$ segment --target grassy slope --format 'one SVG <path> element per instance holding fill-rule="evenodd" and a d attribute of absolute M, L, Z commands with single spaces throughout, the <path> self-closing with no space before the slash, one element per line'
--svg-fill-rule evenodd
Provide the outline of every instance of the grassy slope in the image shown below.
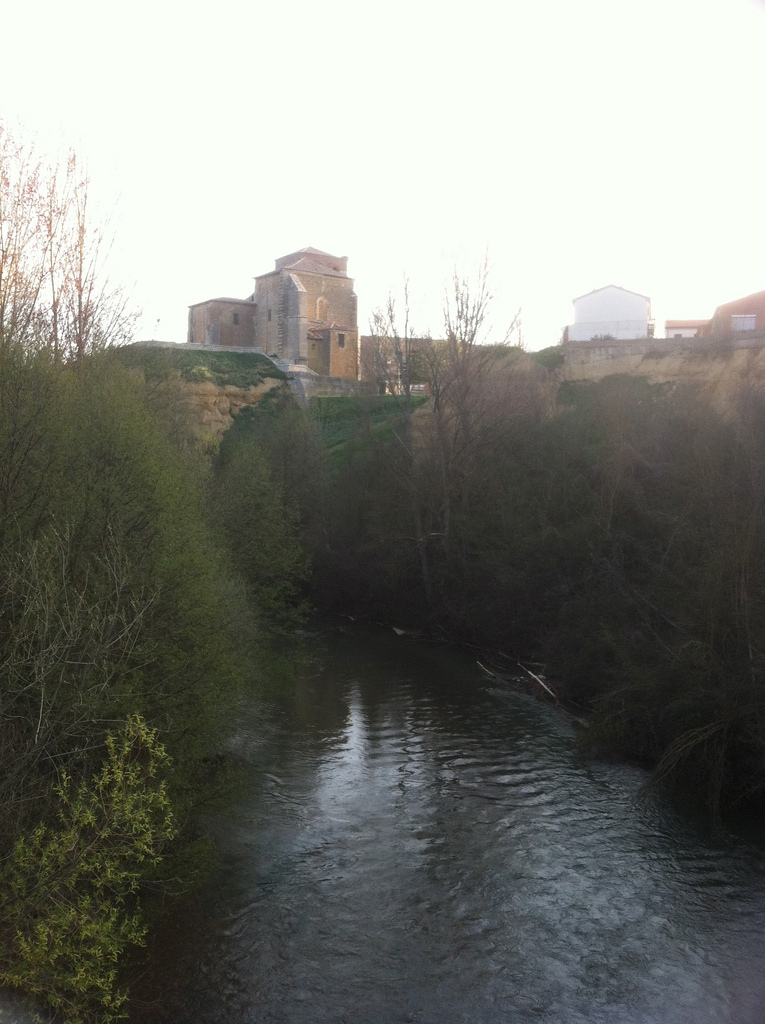
<path fill-rule="evenodd" d="M 118 349 L 119 356 L 128 366 L 141 368 L 149 376 L 162 376 L 175 369 L 184 380 L 196 383 L 206 381 L 222 386 L 228 385 L 244 388 L 261 384 L 265 378 L 285 380 L 287 376 L 268 359 L 258 353 L 247 353 L 182 349 L 156 348 L 135 344 Z"/>
<path fill-rule="evenodd" d="M 331 461 L 336 465 L 343 463 L 350 457 L 353 450 L 352 442 L 363 431 L 380 442 L 387 441 L 393 436 L 392 422 L 400 416 L 399 398 L 392 396 L 347 397 L 346 396 L 314 398 L 311 404 L 319 427 L 322 440 L 327 449 Z M 425 396 L 412 397 L 412 408 L 416 409 L 429 399 Z"/>

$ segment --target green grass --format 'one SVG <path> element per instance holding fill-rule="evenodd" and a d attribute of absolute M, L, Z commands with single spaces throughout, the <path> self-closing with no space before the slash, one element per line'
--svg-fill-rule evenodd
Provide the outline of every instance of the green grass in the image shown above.
<path fill-rule="evenodd" d="M 172 369 L 180 373 L 182 379 L 192 382 L 208 381 L 218 386 L 228 385 L 244 388 L 258 385 L 266 378 L 284 380 L 287 376 L 274 366 L 270 360 L 258 353 L 250 353 L 160 348 L 134 344 L 116 350 L 121 361 L 132 367 L 141 368 L 150 377 L 164 376 Z"/>
<path fill-rule="evenodd" d="M 331 461 L 337 463 L 343 462 L 349 456 L 355 441 L 361 436 L 373 437 L 377 443 L 384 443 L 393 438 L 394 423 L 400 416 L 400 404 L 395 395 L 379 396 L 349 397 L 343 396 L 319 397 L 312 399 L 310 407 L 316 418 L 322 440 L 330 456 Z M 428 401 L 428 396 L 418 396 L 411 399 L 413 410 Z"/>

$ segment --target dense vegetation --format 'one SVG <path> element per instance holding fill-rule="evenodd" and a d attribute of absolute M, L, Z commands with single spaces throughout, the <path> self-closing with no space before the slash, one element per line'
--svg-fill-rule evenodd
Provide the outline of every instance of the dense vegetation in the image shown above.
<path fill-rule="evenodd" d="M 722 415 L 692 390 L 649 385 L 644 379 L 614 376 L 595 384 L 564 384 L 558 389 L 517 350 L 478 350 L 450 356 L 444 342 L 439 370 L 457 377 L 419 409 L 405 398 L 321 399 L 304 418 L 304 437 L 325 438 L 325 456 L 300 461 L 302 483 L 289 497 L 302 511 L 304 537 L 313 561 L 313 599 L 323 608 L 424 630 L 517 658 L 539 658 L 565 698 L 589 709 L 591 725 L 584 738 L 589 751 L 636 758 L 655 767 L 655 778 L 693 792 L 717 814 L 739 801 L 761 801 L 765 792 L 765 719 L 763 575 L 765 560 L 765 399 L 749 392 Z M 256 413 L 247 426 L 253 436 L 266 428 Z M 280 428 L 272 412 L 267 430 L 271 438 Z M 288 428 L 294 435 L 296 410 Z"/>
<path fill-rule="evenodd" d="M 228 497 L 223 501 L 213 483 L 214 448 L 199 443 L 177 380 L 179 375 L 247 385 L 263 378 L 264 362 L 194 357 L 178 366 L 174 354 L 111 346 L 129 336 L 132 320 L 122 301 L 99 277 L 98 243 L 84 215 L 86 186 L 71 161 L 65 173 L 46 168 L 0 131 L 0 820 L 0 983 L 18 987 L 60 1010 L 67 1022 L 112 1020 L 124 1015 L 118 970 L 124 951 L 144 938 L 146 900 L 188 884 L 197 864 L 194 810 L 210 793 L 236 695 L 257 670 L 259 646 L 289 616 L 306 568 L 289 512 L 258 453 L 239 452 L 221 469 Z M 227 541 L 245 528 L 257 551 L 233 553 Z"/>
<path fill-rule="evenodd" d="M 252 668 L 255 640 L 263 640 L 290 612 L 306 562 L 294 537 L 293 520 L 256 453 L 241 451 L 226 469 L 226 502 L 211 488 L 212 466 L 181 426 L 185 415 L 179 400 L 172 409 L 172 381 L 163 388 L 126 369 L 110 352 L 88 355 L 81 364 L 56 363 L 49 355 L 9 345 L 0 352 L 0 809 L 4 823 L 0 844 L 4 881 L 0 891 L 0 978 L 45 995 L 74 1021 L 94 1013 L 99 1020 L 120 1009 L 111 957 L 143 934 L 135 904 L 141 881 L 159 877 L 157 864 L 169 845 L 189 840 L 188 813 L 202 794 L 237 690 Z M 245 559 L 240 543 L 233 558 L 225 538 L 242 530 L 256 553 Z M 213 526 L 212 511 L 225 529 Z"/>

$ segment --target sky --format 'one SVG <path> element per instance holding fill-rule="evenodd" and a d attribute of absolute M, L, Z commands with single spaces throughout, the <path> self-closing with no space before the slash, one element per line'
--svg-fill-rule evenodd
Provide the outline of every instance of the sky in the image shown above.
<path fill-rule="evenodd" d="M 142 312 L 137 337 L 184 342 L 189 305 L 212 297 L 250 295 L 255 276 L 272 270 L 275 258 L 309 245 L 349 259 L 363 334 L 373 311 L 408 280 L 414 330 L 440 335 L 445 288 L 455 271 L 470 280 L 487 257 L 493 297 L 490 340 L 500 340 L 519 306 L 528 350 L 554 345 L 573 316 L 572 298 L 612 283 L 651 297 L 658 337 L 666 319 L 709 317 L 720 303 L 765 289 L 765 73 L 765 0 L 391 0 L 374 6 L 358 0 L 265 2 L 141 0 L 123 6 L 104 0 L 10 0 L 3 13 L 0 120 L 49 155 L 73 147 L 89 169 L 92 193 L 114 236 L 110 273 Z"/>

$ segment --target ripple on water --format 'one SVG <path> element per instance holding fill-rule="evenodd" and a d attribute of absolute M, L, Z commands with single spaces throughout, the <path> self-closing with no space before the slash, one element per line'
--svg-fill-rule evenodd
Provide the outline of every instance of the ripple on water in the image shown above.
<path fill-rule="evenodd" d="M 215 823 L 224 858 L 220 883 L 195 899 L 186 916 L 152 938 L 169 949 L 139 994 L 134 1023 L 157 1024 L 314 1024 L 321 1021 L 385 1024 L 401 1021 L 440 1024 L 764 1024 L 765 868 L 762 853 L 733 838 L 716 839 L 657 797 L 637 802 L 643 775 L 634 769 L 585 764 L 574 752 L 571 725 L 553 710 L 509 689 L 488 689 L 467 659 L 435 650 L 436 669 L 418 650 L 366 633 L 358 645 L 346 634 L 338 659 L 322 640 L 322 672 L 297 682 L 294 693 L 244 716 L 235 747 L 252 777 L 252 788 L 235 810 Z"/>

